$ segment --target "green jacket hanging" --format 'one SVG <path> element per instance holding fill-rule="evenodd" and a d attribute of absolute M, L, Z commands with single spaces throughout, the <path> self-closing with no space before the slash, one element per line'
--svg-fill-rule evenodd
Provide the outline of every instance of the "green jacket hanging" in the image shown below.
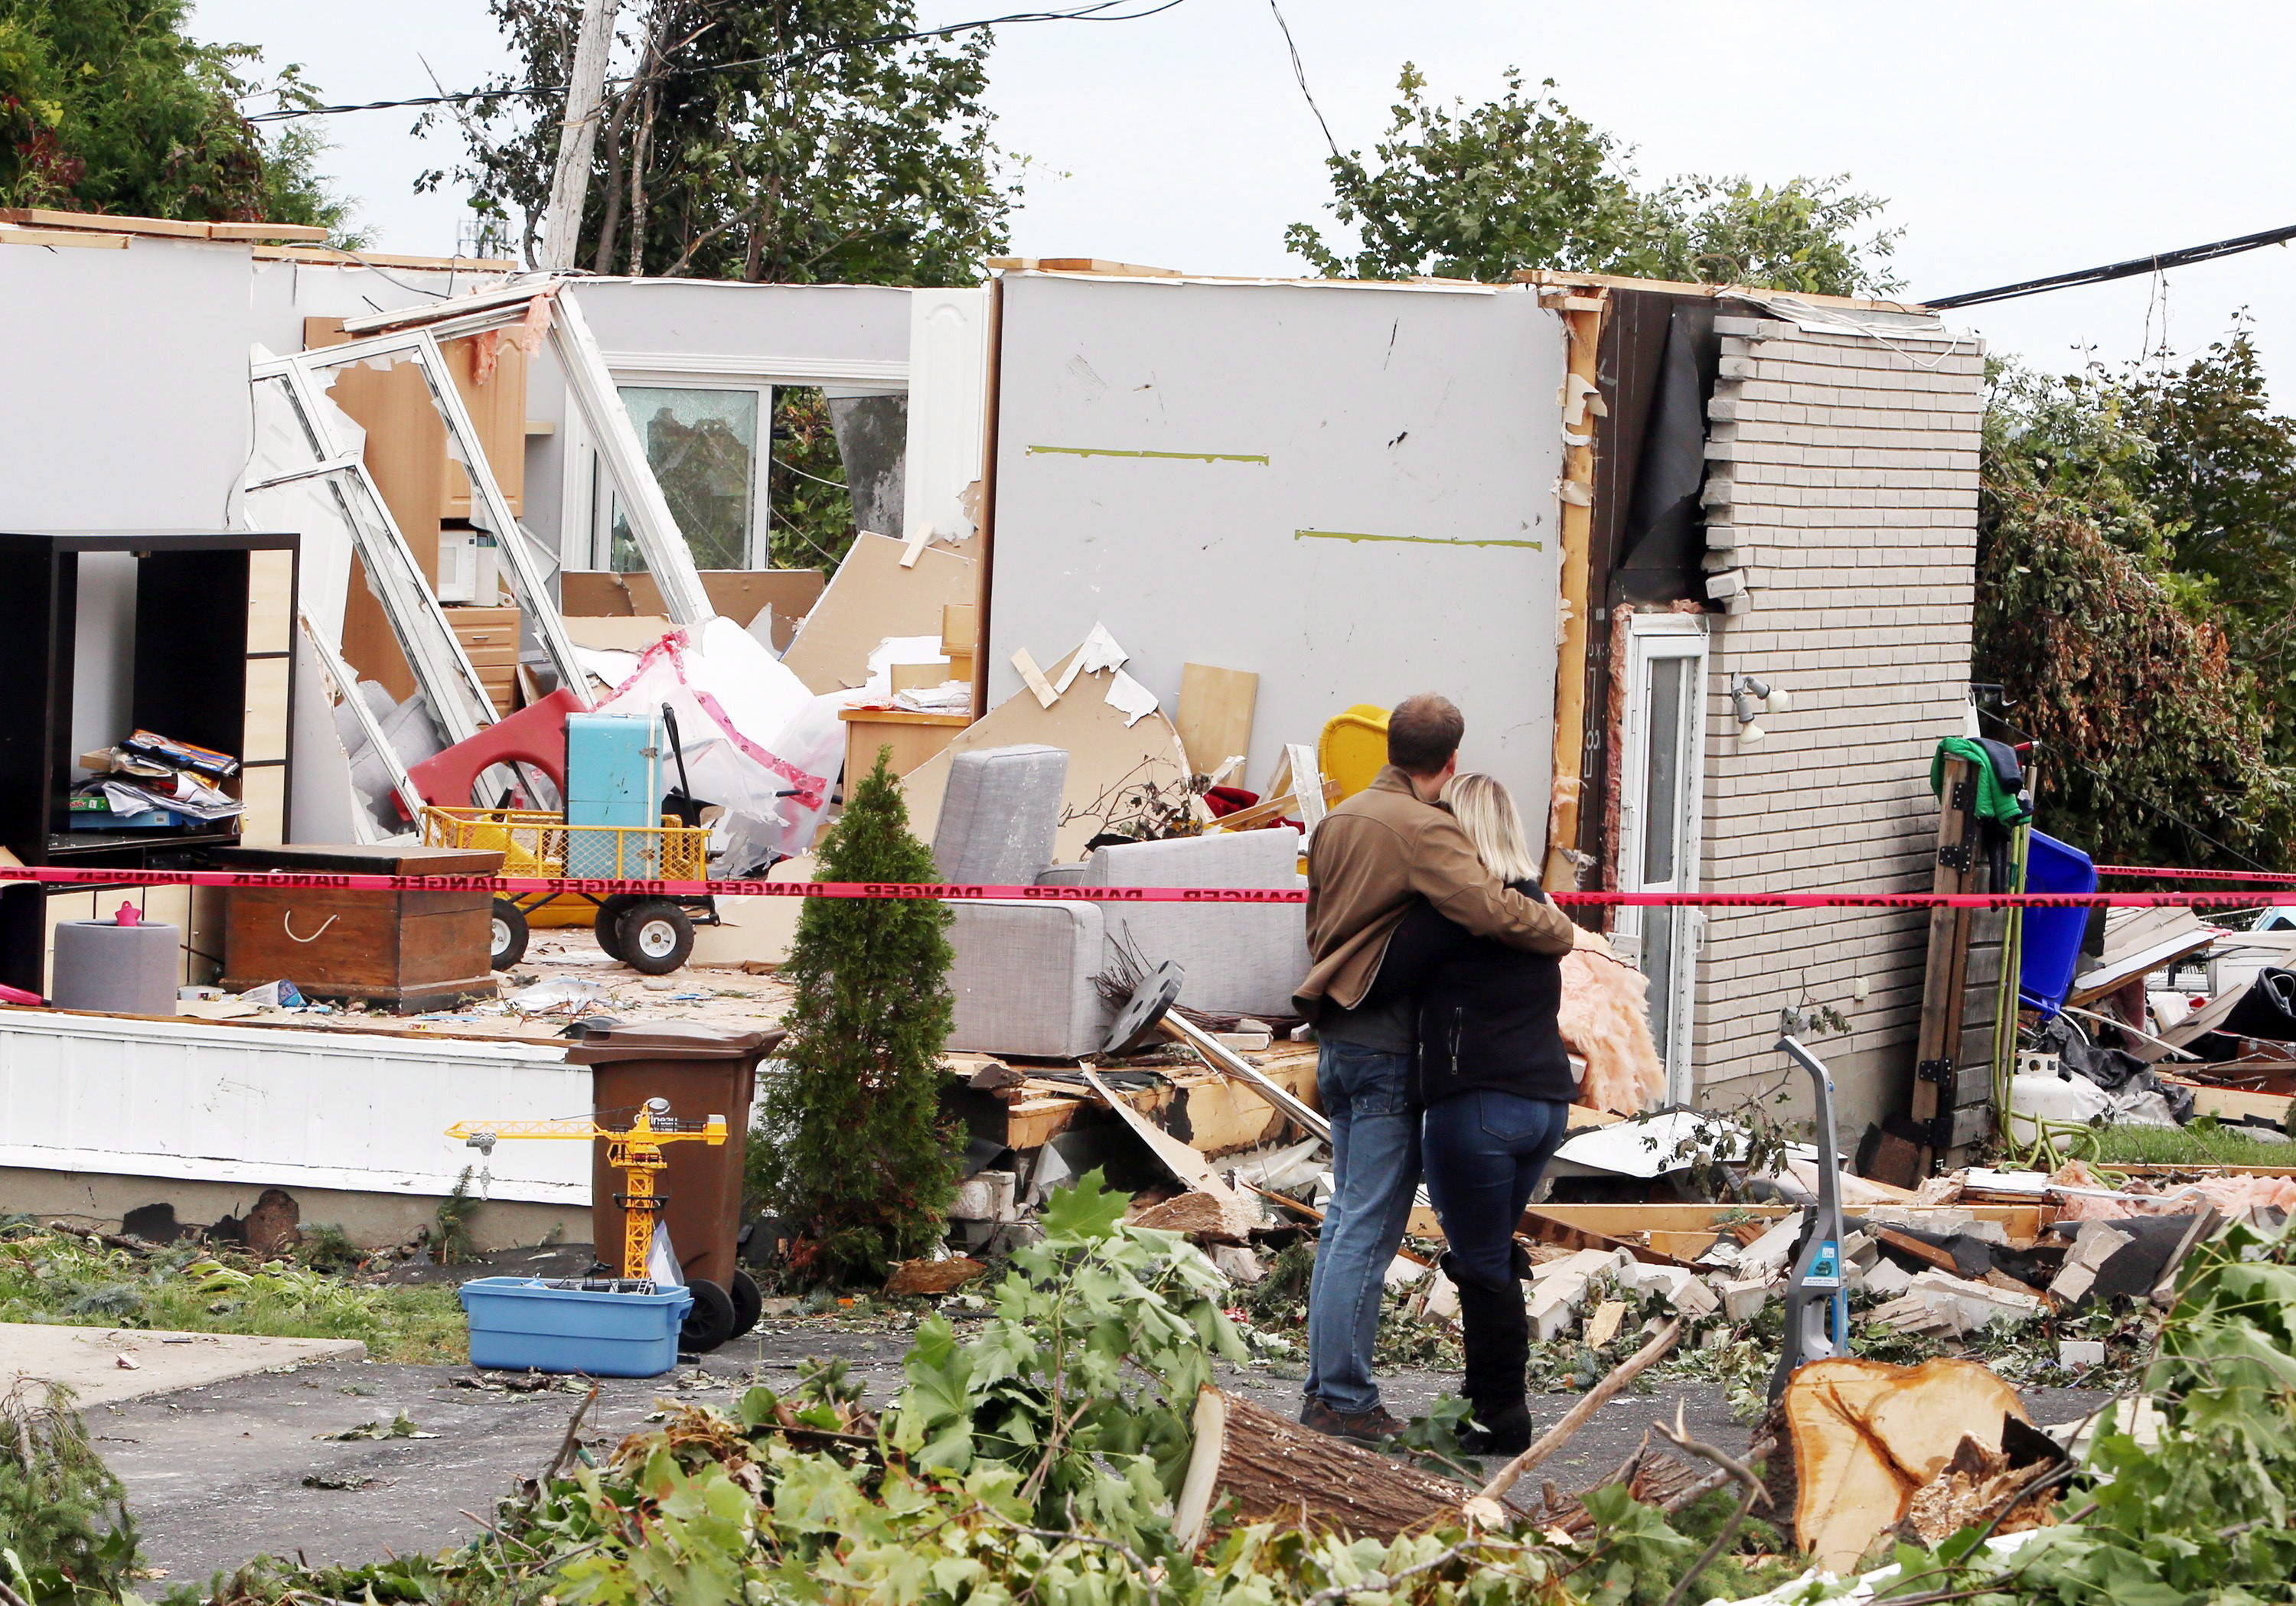
<path fill-rule="evenodd" d="M 1933 794 L 1942 798 L 1945 764 L 1949 758 L 1965 760 L 1972 767 L 1977 784 L 1975 813 L 1981 818 L 2006 827 L 2025 823 L 2031 816 L 2015 796 L 2002 785 L 1987 749 L 1976 740 L 1963 736 L 1940 739 L 1933 757 L 1930 784 Z"/>

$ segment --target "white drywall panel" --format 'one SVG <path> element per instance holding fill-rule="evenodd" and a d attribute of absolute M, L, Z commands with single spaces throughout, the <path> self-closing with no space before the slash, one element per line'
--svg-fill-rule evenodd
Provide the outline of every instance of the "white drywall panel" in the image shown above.
<path fill-rule="evenodd" d="M 250 407 L 247 374 L 250 291 L 246 253 L 202 245 L 138 237 L 125 250 L 0 246 L 0 309 L 4 309 L 9 384 L 0 389 L 0 527 L 13 529 L 177 529 L 225 528 L 226 502 L 247 456 Z"/>
<path fill-rule="evenodd" d="M 1132 655 L 1128 670 L 1174 710 L 1188 661 L 1259 673 L 1248 783 L 1264 785 L 1285 742 L 1313 742 L 1326 719 L 1357 702 L 1388 706 L 1421 690 L 1450 695 L 1469 722 L 1462 764 L 1497 774 L 1515 791 L 1534 835 L 1546 820 L 1555 671 L 1559 570 L 1554 484 L 1562 469 L 1557 395 L 1566 364 L 1562 321 L 1525 291 L 1186 283 L 1016 274 L 1003 286 L 988 653 L 992 703 L 1021 690 L 1009 658 L 1019 647 L 1052 664 L 1102 622 Z"/>
<path fill-rule="evenodd" d="M 657 373 L 754 374 L 788 383 L 829 383 L 850 389 L 905 389 L 909 351 L 908 291 L 867 286 L 775 285 L 705 280 L 597 280 L 580 283 L 582 310 L 611 369 Z"/>
<path fill-rule="evenodd" d="M 529 1045 L 408 1039 L 359 1034 L 19 1012 L 0 1015 L 0 1167 L 433 1195 L 450 1192 L 465 1165 L 487 1175 L 486 1197 L 582 1206 L 590 1200 L 590 1144 L 570 1142 L 504 1143 L 488 1159 L 443 1131 L 456 1119 L 545 1120 L 592 1108 L 589 1070 L 565 1063 L 563 1050 Z"/>
<path fill-rule="evenodd" d="M 303 319 L 315 316 L 350 319 L 425 307 L 442 299 L 500 286 L 503 274 L 407 268 L 373 268 L 284 260 L 255 260 L 247 253 L 252 287 L 250 306 L 253 326 L 250 338 L 280 356 L 304 349 Z"/>

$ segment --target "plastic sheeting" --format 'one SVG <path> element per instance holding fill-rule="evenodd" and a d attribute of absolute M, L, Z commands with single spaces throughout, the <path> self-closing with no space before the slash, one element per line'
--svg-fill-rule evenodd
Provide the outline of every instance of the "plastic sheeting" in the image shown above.
<path fill-rule="evenodd" d="M 641 655 L 636 669 L 596 709 L 604 714 L 653 715 L 666 704 L 675 711 L 692 794 L 726 811 L 714 830 L 711 849 L 722 876 L 740 876 L 758 870 L 775 856 L 792 856 L 808 849 L 825 812 L 841 758 L 844 729 L 837 715 L 851 693 L 814 694 L 740 624 L 721 616 L 693 631 L 673 632 Z"/>

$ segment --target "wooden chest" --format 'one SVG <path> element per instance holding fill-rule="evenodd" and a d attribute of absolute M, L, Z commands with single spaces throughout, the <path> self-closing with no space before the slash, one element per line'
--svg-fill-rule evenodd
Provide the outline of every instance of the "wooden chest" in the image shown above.
<path fill-rule="evenodd" d="M 376 1004 L 404 1014 L 448 1006 L 476 995 L 495 993 L 489 963 L 491 892 L 480 889 L 400 892 L 326 887 L 281 885 L 228 889 L 226 897 L 223 987 L 234 992 L 283 979 L 310 997 Z M 494 875 L 501 870 L 501 853 L 413 847 L 292 846 L 225 850 L 212 856 L 220 868 L 275 870 L 320 874 Z"/>

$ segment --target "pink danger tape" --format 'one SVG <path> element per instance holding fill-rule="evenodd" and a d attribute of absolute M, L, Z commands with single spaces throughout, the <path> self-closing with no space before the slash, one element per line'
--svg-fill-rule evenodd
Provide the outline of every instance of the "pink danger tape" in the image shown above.
<path fill-rule="evenodd" d="M 1298 889 L 1237 888 L 1108 888 L 1077 886 L 739 881 L 699 881 L 633 879 L 389 875 L 295 872 L 109 870 L 47 866 L 0 866 L 0 886 L 9 882 L 135 887 L 171 885 L 387 891 L 482 891 L 512 895 L 557 894 L 698 898 L 714 896 L 744 897 L 1233 905 L 1303 905 L 1308 894 Z M 1559 906 L 1692 907 L 1716 909 L 1841 909 L 2178 907 L 2217 909 L 2296 905 L 2296 886 L 2253 891 L 2088 894 L 1791 893 L 1662 893 L 1561 892 L 1551 896 Z"/>
<path fill-rule="evenodd" d="M 2267 885 L 2296 885 L 2296 874 L 2282 873 L 2185 868 L 2106 865 L 2094 865 L 2096 875 L 2116 877 L 2252 881 Z"/>

